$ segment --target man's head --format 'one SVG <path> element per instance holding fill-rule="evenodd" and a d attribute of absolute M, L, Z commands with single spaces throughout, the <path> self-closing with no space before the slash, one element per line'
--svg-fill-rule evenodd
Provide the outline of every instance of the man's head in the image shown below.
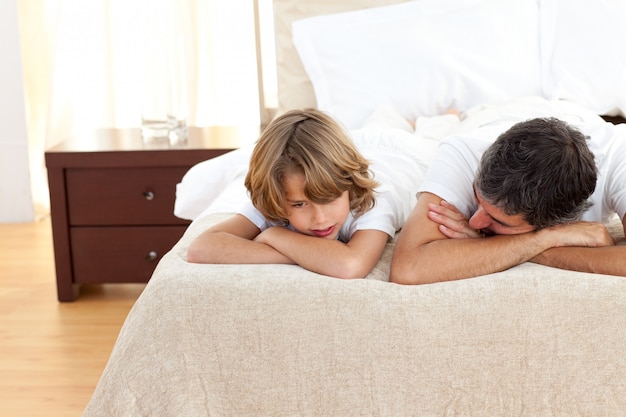
<path fill-rule="evenodd" d="M 564 122 L 554 118 L 536 118 L 516 124 L 498 137 L 482 156 L 475 181 L 475 193 L 480 206 L 476 215 L 486 214 L 485 208 L 495 210 L 498 215 L 520 219 L 533 230 L 547 227 L 557 224 L 579 220 L 581 216 L 590 206 L 588 199 L 595 189 L 597 174 L 594 156 L 587 146 L 586 138 L 581 132 Z M 493 228 L 486 227 L 497 234 L 499 232 Z"/>

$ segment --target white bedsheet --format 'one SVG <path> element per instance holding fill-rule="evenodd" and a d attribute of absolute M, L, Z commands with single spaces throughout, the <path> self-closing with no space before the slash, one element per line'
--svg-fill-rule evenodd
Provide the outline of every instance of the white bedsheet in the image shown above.
<path fill-rule="evenodd" d="M 420 117 L 413 121 L 407 121 L 388 104 L 379 105 L 361 128 L 348 132 L 363 155 L 371 161 L 371 169 L 382 182 L 392 184 L 398 197 L 405 203 L 403 210 L 408 214 L 415 203 L 415 194 L 435 153 L 440 140 L 449 135 L 464 134 L 485 125 L 508 120 L 522 120 L 533 117 L 546 116 L 558 117 L 576 126 L 582 123 L 604 125 L 604 121 L 593 112 L 579 105 L 560 100 L 548 100 L 538 97 L 523 97 L 503 104 L 477 106 L 462 114 L 459 118 L 453 115 L 445 115 L 430 117 Z M 253 146 L 248 146 L 210 160 L 202 162 L 191 168 L 178 185 L 174 213 L 178 217 L 190 220 L 212 213 L 235 213 L 248 198 L 244 185 L 244 180 Z M 601 129 L 597 134 L 603 134 Z"/>

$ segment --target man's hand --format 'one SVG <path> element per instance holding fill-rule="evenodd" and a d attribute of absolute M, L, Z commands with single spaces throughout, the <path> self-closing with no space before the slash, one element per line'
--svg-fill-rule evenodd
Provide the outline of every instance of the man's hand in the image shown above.
<path fill-rule="evenodd" d="M 456 239 L 477 238 L 484 237 L 484 235 L 478 231 L 470 227 L 468 220 L 456 207 L 444 200 L 442 200 L 440 204 L 434 204 L 432 203 L 428 205 L 429 210 L 428 215 L 429 219 L 440 225 L 439 226 L 439 230 L 447 237 Z"/>
<path fill-rule="evenodd" d="M 580 221 L 578 222 L 553 226 L 542 230 L 541 233 L 550 234 L 554 242 L 553 247 L 569 247 L 573 246 L 586 247 L 595 247 L 614 246 L 617 242 L 615 238 L 611 236 L 606 226 L 600 223 Z"/>
<path fill-rule="evenodd" d="M 617 240 L 610 235 L 604 225 L 592 222 L 576 222 L 578 223 L 567 224 L 551 227 L 537 232 L 546 235 L 550 239 L 556 239 L 556 246 L 533 257 L 531 261 L 540 264 L 553 267 L 572 270 L 620 276 L 626 276 L 626 264 L 624 254 L 624 247 L 617 245 Z"/>
<path fill-rule="evenodd" d="M 578 246 L 583 247 L 595 247 L 612 246 L 616 244 L 616 239 L 610 235 L 606 226 L 600 223 L 592 222 L 580 222 L 565 224 L 554 226 L 544 229 L 544 234 L 549 233 L 552 240 L 551 246 L 558 247 Z M 485 236 L 482 233 L 470 227 L 468 219 L 454 206 L 443 199 L 440 204 L 429 204 L 429 208 L 428 217 L 439 225 L 439 229 L 446 237 L 456 239 L 477 238 Z"/>

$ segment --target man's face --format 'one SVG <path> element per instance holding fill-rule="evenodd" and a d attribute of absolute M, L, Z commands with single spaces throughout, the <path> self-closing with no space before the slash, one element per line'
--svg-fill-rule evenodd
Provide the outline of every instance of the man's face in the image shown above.
<path fill-rule="evenodd" d="M 531 225 L 524 219 L 522 215 L 507 215 L 500 209 L 495 206 L 488 203 L 483 199 L 479 191 L 474 189 L 475 197 L 478 207 L 476 211 L 469 220 L 470 227 L 476 230 L 479 230 L 486 235 L 492 235 L 496 234 L 507 235 L 520 234 L 534 231 L 535 227 Z"/>

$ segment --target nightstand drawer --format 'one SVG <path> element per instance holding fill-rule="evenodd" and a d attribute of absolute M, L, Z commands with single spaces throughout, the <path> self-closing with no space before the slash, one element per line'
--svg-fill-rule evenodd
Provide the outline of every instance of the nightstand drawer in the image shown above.
<path fill-rule="evenodd" d="M 186 226 L 172 226 L 152 227 L 145 226 L 141 227 L 76 227 L 71 229 L 72 262 L 74 270 L 74 283 L 131 282 L 147 282 L 161 257 L 178 241 L 185 231 Z"/>
<path fill-rule="evenodd" d="M 236 149 L 258 135 L 259 127 L 245 128 L 229 126 L 218 126 L 203 128 L 189 126 L 188 142 L 175 147 L 145 145 L 140 128 L 126 129 L 99 129 L 90 134 L 71 137 L 51 149 L 46 150 L 45 157 L 48 176 L 57 286 L 57 296 L 60 301 L 73 301 L 78 294 L 81 283 L 144 282 L 148 281 L 160 257 L 171 248 L 182 235 L 190 222 L 173 216 L 176 196 L 176 186 L 188 170 L 196 164 Z"/>
<path fill-rule="evenodd" d="M 189 167 L 149 167 L 145 168 L 96 168 L 68 169 L 66 173 L 69 225 L 151 225 L 184 224 L 189 223 L 175 217 L 173 213 L 176 185 L 182 178 Z"/>

